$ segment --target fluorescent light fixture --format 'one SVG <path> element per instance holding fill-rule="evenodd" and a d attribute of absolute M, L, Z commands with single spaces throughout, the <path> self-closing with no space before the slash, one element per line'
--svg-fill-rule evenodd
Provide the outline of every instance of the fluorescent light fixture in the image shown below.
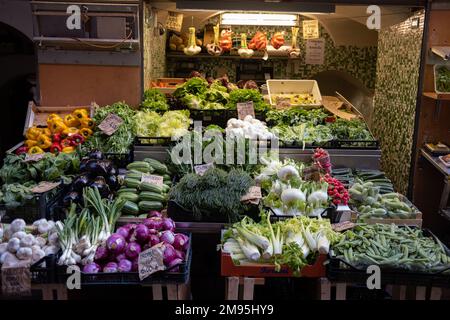
<path fill-rule="evenodd" d="M 297 15 L 293 14 L 275 14 L 253 13 L 223 13 L 221 16 L 221 25 L 249 25 L 272 26 L 293 26 L 297 25 Z"/>

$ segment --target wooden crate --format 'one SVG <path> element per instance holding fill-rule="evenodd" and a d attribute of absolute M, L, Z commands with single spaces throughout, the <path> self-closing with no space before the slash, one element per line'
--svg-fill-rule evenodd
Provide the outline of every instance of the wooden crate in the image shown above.
<path fill-rule="evenodd" d="M 152 81 L 152 88 L 160 90 L 162 93 L 167 94 L 172 94 L 175 90 L 177 86 L 185 82 L 185 78 L 158 78 L 154 81 Z"/>
<path fill-rule="evenodd" d="M 24 128 L 23 134 L 25 135 L 27 129 L 33 126 L 37 126 L 46 127 L 47 125 L 46 121 L 48 116 L 53 113 L 57 114 L 62 117 L 72 112 L 77 109 L 87 109 L 91 117 L 93 116 L 94 109 L 97 105 L 93 102 L 87 106 L 39 106 L 35 105 L 33 101 L 29 101 L 28 108 Z"/>
<path fill-rule="evenodd" d="M 281 267 L 280 271 L 275 271 L 275 265 L 271 264 L 252 263 L 248 263 L 240 265 L 235 265 L 229 253 L 221 252 L 221 275 L 227 277 L 254 277 L 258 278 L 275 277 L 294 277 L 292 270 L 286 266 Z M 325 276 L 326 270 L 324 264 L 328 256 L 324 255 L 319 255 L 314 264 L 305 266 L 301 271 L 301 277 L 318 278 Z"/>

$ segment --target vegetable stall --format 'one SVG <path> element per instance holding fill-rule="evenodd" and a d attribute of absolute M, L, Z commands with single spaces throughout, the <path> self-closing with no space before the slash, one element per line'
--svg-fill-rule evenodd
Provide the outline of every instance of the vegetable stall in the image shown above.
<path fill-rule="evenodd" d="M 154 61 L 145 78 L 138 104 L 127 100 L 82 106 L 50 107 L 30 105 L 22 141 L 7 152 L 0 170 L 0 255 L 2 296 L 36 296 L 35 288 L 41 290 L 43 299 L 50 299 L 48 292 L 55 289 L 59 298 L 68 299 L 127 290 L 131 297 L 143 294 L 157 300 L 246 299 L 299 298 L 344 299 L 353 291 L 362 298 L 404 298 L 406 286 L 415 291 L 416 299 L 439 299 L 450 286 L 450 252 L 445 241 L 426 228 L 421 211 L 406 195 L 381 154 L 386 145 L 367 109 L 373 107 L 373 93 L 357 81 L 337 85 L 346 77 L 332 79 L 333 85 L 320 79 L 319 65 L 336 66 L 337 62 L 318 63 L 310 52 L 327 44 L 319 58 L 332 59 L 342 48 L 330 44 L 331 35 L 307 36 L 307 20 L 295 13 L 290 25 L 224 24 L 226 13 L 209 17 L 200 29 L 193 19 L 182 28 L 162 27 L 154 20 L 151 26 L 160 30 L 145 30 L 143 41 L 127 40 L 155 44 L 154 51 L 145 50 L 143 62 L 148 68 L 148 58 L 162 54 L 165 72 L 158 72 L 158 61 Z M 383 278 L 375 294 L 366 287 L 367 269 L 377 266 Z M 437 69 L 436 87 L 448 92 L 448 68 Z M 70 290 L 67 285 L 75 271 L 80 277 L 81 291 Z M 358 88 L 356 95 L 345 88 L 350 83 Z M 15 272 L 22 287 L 16 288 L 13 282 Z M 370 79 L 372 71 L 356 70 Z M 359 67 L 349 63 L 349 74 Z M 146 29 L 153 18 L 144 17 Z M 403 294 L 393 293 L 394 286 Z"/>

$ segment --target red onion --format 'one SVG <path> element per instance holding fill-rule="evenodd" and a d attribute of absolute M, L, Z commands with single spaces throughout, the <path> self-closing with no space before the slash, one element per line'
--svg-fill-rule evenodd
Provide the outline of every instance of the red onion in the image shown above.
<path fill-rule="evenodd" d="M 108 273 L 114 273 L 118 271 L 118 267 L 117 263 L 113 262 L 110 262 L 106 264 L 103 269 L 103 272 Z"/>
<path fill-rule="evenodd" d="M 167 230 L 174 231 L 175 229 L 175 222 L 170 218 L 163 218 L 162 227 L 162 229 Z"/>
<path fill-rule="evenodd" d="M 126 257 L 130 259 L 130 260 L 134 259 L 138 257 L 140 252 L 141 252 L 141 248 L 139 244 L 134 242 L 130 242 L 126 247 L 125 252 Z"/>
<path fill-rule="evenodd" d="M 132 269 L 132 262 L 126 259 L 124 259 L 120 261 L 118 265 L 118 272 L 130 272 Z"/>
<path fill-rule="evenodd" d="M 105 260 L 109 257 L 109 253 L 107 248 L 103 246 L 101 246 L 97 248 L 94 259 L 96 261 L 100 261 Z"/>
<path fill-rule="evenodd" d="M 164 247 L 164 255 L 163 259 L 164 265 L 168 266 L 171 262 L 171 261 L 175 259 L 180 259 L 176 257 L 178 256 L 177 255 L 176 251 L 171 244 L 165 244 Z"/>
<path fill-rule="evenodd" d="M 189 240 L 189 238 L 183 234 L 179 233 L 178 233 L 176 234 L 175 234 L 173 243 L 171 244 L 173 245 L 175 249 L 182 250 L 183 250 L 186 244 Z"/>
<path fill-rule="evenodd" d="M 169 230 L 167 230 L 162 232 L 160 237 L 160 241 L 163 242 L 170 244 L 173 244 L 175 239 L 175 236 L 173 232 Z"/>
<path fill-rule="evenodd" d="M 122 236 L 126 239 L 128 239 L 128 238 L 130 234 L 130 229 L 132 228 L 120 227 L 116 230 L 116 233 Z"/>
<path fill-rule="evenodd" d="M 151 217 L 153 218 L 148 218 L 143 221 L 144 225 L 149 229 L 153 229 L 160 230 L 162 229 L 163 219 L 160 217 Z"/>
<path fill-rule="evenodd" d="M 158 235 L 156 234 L 151 234 L 149 238 L 149 242 L 150 246 L 153 246 L 161 242 L 161 241 Z"/>
<path fill-rule="evenodd" d="M 133 237 L 140 243 L 144 243 L 148 241 L 149 236 L 149 232 L 147 227 L 143 224 L 140 224 L 135 228 Z"/>
<path fill-rule="evenodd" d="M 100 271 L 100 267 L 97 263 L 93 262 L 94 263 L 90 263 L 84 266 L 82 271 L 85 273 L 98 273 Z"/>
<path fill-rule="evenodd" d="M 161 212 L 154 210 L 152 211 L 150 211 L 148 215 L 149 218 L 154 217 L 162 217 L 162 216 Z"/>
<path fill-rule="evenodd" d="M 122 253 L 125 249 L 126 243 L 124 237 L 118 234 L 113 234 L 107 239 L 106 244 L 107 249 L 112 253 L 117 254 L 118 254 Z"/>

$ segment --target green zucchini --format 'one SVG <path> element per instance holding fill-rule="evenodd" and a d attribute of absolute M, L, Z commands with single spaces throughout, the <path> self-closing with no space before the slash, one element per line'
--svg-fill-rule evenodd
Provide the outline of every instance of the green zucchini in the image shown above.
<path fill-rule="evenodd" d="M 125 193 L 136 193 L 137 195 L 138 191 L 136 188 L 131 188 L 124 187 L 120 188 L 117 192 L 118 194 Z"/>
<path fill-rule="evenodd" d="M 127 172 L 126 177 L 127 178 L 135 179 L 140 180 L 142 177 L 143 173 L 138 171 L 132 170 L 134 172 Z"/>
<path fill-rule="evenodd" d="M 140 210 L 142 211 L 159 210 L 163 208 L 163 204 L 161 202 L 157 201 L 140 201 L 138 205 Z"/>
<path fill-rule="evenodd" d="M 122 193 L 118 196 L 129 201 L 135 202 L 135 203 L 139 201 L 140 197 L 138 194 L 134 193 Z"/>
<path fill-rule="evenodd" d="M 126 201 L 123 207 L 122 212 L 126 213 L 127 214 L 135 215 L 139 214 L 139 206 L 135 203 L 130 201 Z"/>
<path fill-rule="evenodd" d="M 167 166 L 158 161 L 154 159 L 149 158 L 145 158 L 144 161 L 145 162 L 149 164 L 156 172 L 162 174 L 166 174 L 168 173 L 168 169 Z"/>
<path fill-rule="evenodd" d="M 162 202 L 166 200 L 164 195 L 161 195 L 163 194 L 147 191 L 142 191 L 139 195 L 139 199 L 142 201 L 157 201 Z"/>
<path fill-rule="evenodd" d="M 129 188 L 138 188 L 141 183 L 140 180 L 129 178 L 125 178 L 125 185 Z"/>
<path fill-rule="evenodd" d="M 153 170 L 151 166 L 147 162 L 143 161 L 136 161 L 127 165 L 127 169 L 130 170 L 136 170 L 141 172 L 148 173 L 153 172 Z"/>
<path fill-rule="evenodd" d="M 157 193 L 162 193 L 162 191 L 163 191 L 161 187 L 155 184 L 147 182 L 141 182 L 139 186 L 140 190 L 145 191 L 149 191 Z"/>

